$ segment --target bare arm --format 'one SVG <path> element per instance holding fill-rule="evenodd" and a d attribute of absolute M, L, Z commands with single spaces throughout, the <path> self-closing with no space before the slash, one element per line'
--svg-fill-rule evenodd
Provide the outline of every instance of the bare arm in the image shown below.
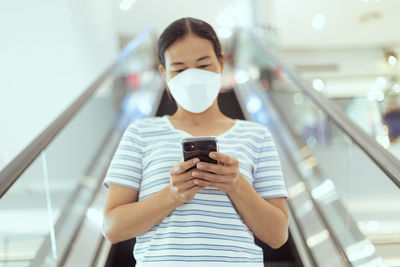
<path fill-rule="evenodd" d="M 228 194 L 245 223 L 258 238 L 269 245 L 273 248 L 278 248 L 286 242 L 288 237 L 288 217 L 285 200 L 283 197 L 264 199 L 259 195 L 242 175 L 239 179 L 235 189 L 229 192 Z"/>
<path fill-rule="evenodd" d="M 185 172 L 196 163 L 190 160 L 179 164 L 180 169 L 172 168 L 170 173 L 172 178 L 171 185 L 167 186 L 150 197 L 142 201 L 138 202 L 138 191 L 119 185 L 111 184 L 108 194 L 104 211 L 104 215 L 103 230 L 105 235 L 110 242 L 115 243 L 129 239 L 145 233 L 149 231 L 158 223 L 179 206 L 192 199 L 197 192 L 203 188 L 202 186 L 197 186 L 193 184 L 193 177 L 191 173 L 193 170 Z"/>
<path fill-rule="evenodd" d="M 105 209 L 104 216 L 103 230 L 107 238 L 110 242 L 115 243 L 135 237 L 144 233 L 150 230 L 159 222 L 178 206 L 169 191 L 168 186 L 151 197 L 137 203 L 138 191 L 122 186 L 114 184 L 111 184 Z"/>

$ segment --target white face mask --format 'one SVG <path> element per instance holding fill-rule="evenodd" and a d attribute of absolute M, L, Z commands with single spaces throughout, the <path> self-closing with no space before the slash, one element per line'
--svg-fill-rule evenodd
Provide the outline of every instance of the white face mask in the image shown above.
<path fill-rule="evenodd" d="M 221 85 L 221 75 L 214 72 L 193 68 L 189 68 L 168 81 L 168 86 L 171 93 L 176 102 L 186 110 L 193 113 L 201 113 L 210 107 L 218 95 Z"/>

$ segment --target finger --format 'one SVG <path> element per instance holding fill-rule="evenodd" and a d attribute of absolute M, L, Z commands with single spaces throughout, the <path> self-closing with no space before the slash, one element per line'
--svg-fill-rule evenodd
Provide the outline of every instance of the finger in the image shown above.
<path fill-rule="evenodd" d="M 196 178 L 200 178 L 208 181 L 215 182 L 220 180 L 221 175 L 218 175 L 213 173 L 201 171 L 195 171 L 191 174 Z"/>
<path fill-rule="evenodd" d="M 178 185 L 186 181 L 193 179 L 193 174 L 191 174 L 195 171 L 199 171 L 198 170 L 197 168 L 193 168 L 193 169 L 177 175 L 175 174 L 171 180 L 171 183 L 174 185 Z"/>
<path fill-rule="evenodd" d="M 195 168 L 193 169 L 177 175 L 172 175 L 171 178 L 171 182 L 172 186 L 177 186 L 187 181 L 192 180 L 193 180 L 193 175 L 192 173 L 197 170 L 199 169 Z"/>
<path fill-rule="evenodd" d="M 192 158 L 194 159 L 186 160 L 188 161 L 178 163 L 178 165 L 174 166 L 171 170 L 171 174 L 179 174 L 183 173 L 187 170 L 194 166 L 195 166 L 196 163 L 200 161 L 198 158 Z"/>
<path fill-rule="evenodd" d="M 237 158 L 231 156 L 218 152 L 213 151 L 215 152 L 209 152 L 209 157 L 214 159 L 218 161 L 218 162 L 223 164 L 224 165 L 229 165 L 227 166 L 238 164 L 239 162 Z"/>
<path fill-rule="evenodd" d="M 209 187 L 213 187 L 219 189 L 223 191 L 225 189 L 225 185 L 224 183 L 216 182 L 212 182 L 205 180 L 199 179 L 195 179 L 194 182 L 197 186 Z"/>
<path fill-rule="evenodd" d="M 229 167 L 218 164 L 210 163 L 200 162 L 196 164 L 196 167 L 200 170 L 211 172 L 217 174 L 223 175 L 232 173 L 233 172 L 231 167 Z"/>
<path fill-rule="evenodd" d="M 204 189 L 205 186 L 200 185 L 196 185 L 186 191 L 184 194 L 186 196 L 192 196 L 194 195 L 201 190 Z"/>
<path fill-rule="evenodd" d="M 183 193 L 189 189 L 190 188 L 194 186 L 195 186 L 193 177 L 191 177 L 191 179 L 181 183 L 175 186 L 177 190 L 176 192 L 179 193 L 177 194 Z"/>

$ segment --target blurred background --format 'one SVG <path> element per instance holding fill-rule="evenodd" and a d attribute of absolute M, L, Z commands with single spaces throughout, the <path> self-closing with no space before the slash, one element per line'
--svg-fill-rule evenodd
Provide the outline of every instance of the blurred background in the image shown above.
<path fill-rule="evenodd" d="M 112 263 L 112 258 L 118 258 L 122 249 L 108 244 L 101 235 L 101 218 L 105 192 L 101 185 L 104 171 L 124 129 L 135 119 L 173 113 L 177 106 L 167 100 L 162 80 L 157 72 L 156 42 L 163 29 L 175 20 L 184 17 L 193 17 L 205 20 L 216 30 L 228 59 L 219 100 L 222 112 L 233 117 L 257 121 L 270 127 L 279 148 L 285 171 L 293 220 L 291 246 L 280 254 L 291 254 L 290 259 L 264 249 L 265 255 L 276 265 L 266 262 L 266 266 L 400 266 L 400 142 L 400 33 L 400 0 L 299 0 L 295 1 L 283 0 L 167 0 L 97 0 L 20 1 L 2 0 L 0 6 L 0 160 L 2 196 L 0 203 L 0 266 L 125 266 Z M 84 253 L 80 246 L 91 247 L 89 240 L 95 240 L 91 253 Z M 90 239 L 84 234 L 91 232 L 95 239 Z M 336 255 L 328 260 L 326 255 Z"/>

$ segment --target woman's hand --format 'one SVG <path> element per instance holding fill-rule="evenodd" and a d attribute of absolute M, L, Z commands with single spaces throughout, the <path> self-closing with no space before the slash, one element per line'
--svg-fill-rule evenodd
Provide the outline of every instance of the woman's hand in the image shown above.
<path fill-rule="evenodd" d="M 240 176 L 239 167 L 239 161 L 237 158 L 218 152 L 210 152 L 209 156 L 214 159 L 218 161 L 218 164 L 209 163 L 203 162 L 197 163 L 196 167 L 199 169 L 195 171 L 191 174 L 195 177 L 200 179 L 194 179 L 194 184 L 199 185 L 204 187 L 207 186 L 218 188 L 218 189 L 227 193 L 235 189 L 238 182 Z"/>
<path fill-rule="evenodd" d="M 169 188 L 175 199 L 181 204 L 185 203 L 191 200 L 195 195 L 195 194 L 206 186 L 196 185 L 194 182 L 193 171 L 196 171 L 196 168 L 189 171 L 187 170 L 193 167 L 200 161 L 197 157 L 183 162 L 179 162 L 176 166 L 172 167 L 170 171 L 170 175 L 171 179 Z"/>

